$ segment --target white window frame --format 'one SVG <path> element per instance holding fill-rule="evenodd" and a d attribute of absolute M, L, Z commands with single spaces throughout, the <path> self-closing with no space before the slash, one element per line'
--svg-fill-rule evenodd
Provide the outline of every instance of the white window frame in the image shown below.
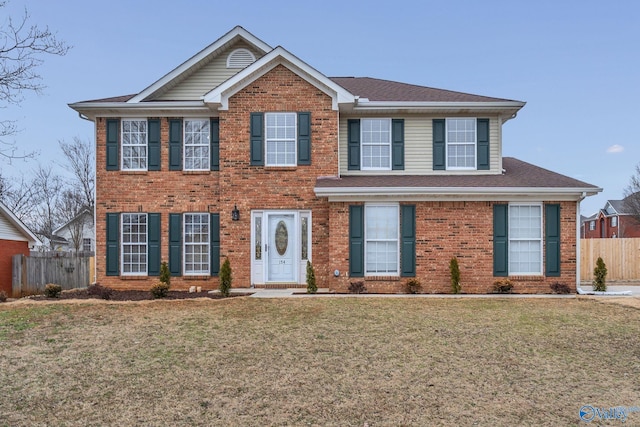
<path fill-rule="evenodd" d="M 364 241 L 365 245 L 364 252 L 364 261 L 365 277 L 371 277 L 390 276 L 394 277 L 400 275 L 400 205 L 397 203 L 365 203 L 364 222 Z M 379 238 L 372 238 L 367 231 L 367 211 L 371 209 L 380 208 L 388 208 L 391 207 L 395 208 L 396 214 L 396 230 L 395 237 L 391 239 Z M 395 242 L 395 253 L 396 257 L 395 261 L 396 267 L 396 271 L 370 271 L 368 267 L 368 246 L 371 244 L 378 242 Z"/>
<path fill-rule="evenodd" d="M 183 121 L 183 154 L 184 170 L 189 171 L 209 171 L 211 166 L 211 126 L 210 119 L 206 118 L 185 118 Z M 188 122 L 203 122 L 207 130 L 206 134 L 202 132 L 188 131 Z M 206 156 L 202 155 L 198 156 L 187 156 L 187 149 L 192 149 L 195 151 L 201 150 L 201 152 L 206 152 Z M 200 160 L 201 165 L 207 165 L 200 167 L 188 166 L 188 163 L 197 161 L 195 160 Z M 201 140 L 197 143 L 192 142 L 199 138 Z"/>
<path fill-rule="evenodd" d="M 544 216 L 544 212 L 542 203 L 509 203 L 508 222 L 509 231 L 508 229 L 509 240 L 508 245 L 509 255 L 509 275 L 520 276 L 539 276 L 543 275 L 544 263 L 543 251 L 544 249 L 544 231 L 543 226 Z M 539 209 L 540 216 L 539 221 L 539 237 L 513 237 L 512 227 L 514 227 L 512 216 L 512 209 L 518 207 L 535 207 Z M 514 271 L 512 268 L 513 257 L 512 259 L 512 252 L 515 242 L 539 242 L 539 249 L 538 254 L 540 267 L 539 271 Z"/>
<path fill-rule="evenodd" d="M 470 117 L 455 117 L 451 118 L 446 118 L 445 134 L 446 148 L 446 152 L 445 157 L 447 170 L 477 170 L 477 119 Z M 450 124 L 455 121 L 464 121 L 470 120 L 474 122 L 474 141 L 472 142 L 467 141 L 463 142 L 452 142 L 449 140 Z M 449 164 L 450 150 L 454 147 L 464 147 L 466 146 L 473 146 L 473 150 L 474 162 L 473 166 L 453 166 Z"/>
<path fill-rule="evenodd" d="M 595 221 L 593 220 L 589 222 L 589 229 L 590 231 L 594 231 L 596 227 L 595 226 Z"/>
<path fill-rule="evenodd" d="M 210 275 L 211 269 L 211 215 L 207 213 L 197 212 L 183 213 L 183 228 L 182 232 L 183 242 L 183 270 L 185 276 L 194 275 Z M 193 226 L 204 225 L 205 222 L 200 222 L 196 224 L 192 222 L 187 222 L 188 216 L 206 218 L 206 229 L 206 233 L 188 233 L 188 229 L 189 225 Z M 206 250 L 197 252 L 191 252 L 194 256 L 198 255 L 206 257 L 207 263 L 201 261 L 197 263 L 195 261 L 187 262 L 188 248 L 196 248 L 204 246 Z M 207 241 L 189 241 L 188 237 L 197 235 L 204 236 Z M 198 264 L 201 266 L 206 265 L 206 269 L 201 268 L 197 270 L 193 267 Z"/>
<path fill-rule="evenodd" d="M 392 122 L 391 118 L 362 118 L 360 121 L 360 157 L 361 170 L 391 170 L 392 166 Z M 365 122 L 374 122 L 374 121 L 382 123 L 383 122 L 387 123 L 388 135 L 388 139 L 386 142 L 380 141 L 373 142 L 369 141 L 365 141 Z M 365 147 L 379 147 L 381 151 L 385 146 L 388 151 L 388 166 L 367 166 L 365 160 Z M 385 157 L 381 155 L 376 158 L 382 159 Z"/>
<path fill-rule="evenodd" d="M 264 124 L 265 146 L 265 165 L 273 167 L 288 167 L 297 165 L 297 140 L 298 132 L 297 113 L 291 112 L 270 112 L 265 113 Z M 293 138 L 287 137 L 269 137 L 269 130 L 273 127 L 269 126 L 269 118 L 274 116 L 292 116 L 294 121 L 293 129 L 294 133 Z M 285 157 L 293 154 L 292 161 L 290 162 L 285 161 L 281 162 L 276 161 L 271 163 L 270 158 L 270 149 L 276 148 L 275 152 L 276 158 L 278 155 L 278 144 L 288 144 L 293 142 L 293 153 L 285 149 L 284 152 Z M 291 126 L 283 126 L 277 125 L 276 128 L 286 128 Z M 275 155 L 272 151 L 271 155 Z"/>
<path fill-rule="evenodd" d="M 611 227 L 617 227 L 618 223 L 618 217 L 616 216 L 612 216 L 611 219 Z"/>
<path fill-rule="evenodd" d="M 148 171 L 148 122 L 146 118 L 123 118 L 121 121 L 121 166 L 121 170 L 130 171 Z M 140 132 L 125 132 L 125 123 L 135 122 L 140 122 L 144 123 L 145 131 L 144 133 Z M 139 149 L 143 148 L 144 155 L 132 156 L 125 156 L 125 149 L 128 148 L 133 150 L 137 147 Z M 141 163 L 139 164 L 144 164 L 144 167 L 125 167 L 125 159 L 135 159 Z M 132 135 L 139 135 L 140 137 L 144 135 L 142 138 L 143 142 L 138 141 L 138 143 L 125 143 L 125 139 L 131 141 Z M 128 134 L 128 138 L 124 137 Z"/>
<path fill-rule="evenodd" d="M 148 215 L 145 213 L 121 213 L 120 241 L 120 259 L 122 276 L 141 276 L 148 275 Z M 125 234 L 125 226 L 141 226 L 140 222 L 135 223 L 131 221 L 125 222 L 125 218 L 130 216 L 136 216 L 139 218 L 144 217 L 144 232 L 137 231 L 135 232 L 131 231 Z M 134 256 L 136 255 L 140 258 L 144 258 L 144 262 L 124 261 L 127 254 Z M 145 249 L 134 252 L 126 252 L 125 248 L 133 248 L 137 246 Z M 130 266 L 129 270 L 133 270 L 133 266 L 144 267 L 136 269 L 140 271 L 127 271 L 126 266 Z M 131 238 L 125 239 L 126 234 Z M 137 239 L 132 238 L 137 235 Z"/>
<path fill-rule="evenodd" d="M 85 252 L 91 252 L 92 250 L 92 239 L 90 238 L 83 238 L 82 243 L 82 251 Z"/>

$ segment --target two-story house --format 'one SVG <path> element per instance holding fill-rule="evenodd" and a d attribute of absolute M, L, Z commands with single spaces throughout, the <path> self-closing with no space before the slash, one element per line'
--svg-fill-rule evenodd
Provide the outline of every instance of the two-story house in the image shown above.
<path fill-rule="evenodd" d="M 230 259 L 235 287 L 266 286 L 304 286 L 306 261 L 312 261 L 319 286 L 345 292 L 351 282 L 364 281 L 369 292 L 399 292 L 408 277 L 418 277 L 426 292 L 450 292 L 449 263 L 452 257 L 459 258 L 463 292 L 485 293 L 498 278 L 511 278 L 518 293 L 549 292 L 549 285 L 559 281 L 575 288 L 579 200 L 601 189 L 513 158 L 502 158 L 502 126 L 524 106 L 524 102 L 474 95 L 371 78 L 347 77 L 329 78 L 280 46 L 273 48 L 238 26 L 139 93 L 71 104 L 72 108 L 96 125 L 96 253 L 98 282 L 109 287 L 147 289 L 156 282 L 161 261 L 168 261 L 174 288 L 186 288 L 194 284 L 215 289 L 221 260 Z"/>
<path fill-rule="evenodd" d="M 583 237 L 587 238 L 633 238 L 640 237 L 640 221 L 637 220 L 632 213 L 631 202 L 630 198 L 634 197 L 634 194 L 624 199 L 618 200 L 607 200 L 604 207 L 595 214 L 582 220 Z"/>

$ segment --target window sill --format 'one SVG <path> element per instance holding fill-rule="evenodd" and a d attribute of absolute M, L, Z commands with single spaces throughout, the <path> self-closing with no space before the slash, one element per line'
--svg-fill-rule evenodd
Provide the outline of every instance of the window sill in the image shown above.
<path fill-rule="evenodd" d="M 125 175 L 147 175 L 148 173 L 148 171 L 137 171 L 125 170 L 121 170 L 120 172 Z"/>
<path fill-rule="evenodd" d="M 210 175 L 212 171 L 195 171 L 183 170 L 182 173 L 184 175 Z"/>
<path fill-rule="evenodd" d="M 119 276 L 120 280 L 146 280 L 151 276 L 145 275 L 121 275 Z"/>
<path fill-rule="evenodd" d="M 366 281 L 400 281 L 402 277 L 398 276 L 365 276 L 364 279 Z"/>
<path fill-rule="evenodd" d="M 517 281 L 542 281 L 546 278 L 545 277 L 544 275 L 512 275 L 508 276 L 509 281 L 510 280 Z"/>
<path fill-rule="evenodd" d="M 265 166 L 264 169 L 270 171 L 295 171 L 297 168 L 297 166 Z"/>
<path fill-rule="evenodd" d="M 211 279 L 212 276 L 208 275 L 183 275 L 182 278 L 186 281 L 190 281 L 197 280 L 201 281 L 203 280 L 207 280 Z"/>

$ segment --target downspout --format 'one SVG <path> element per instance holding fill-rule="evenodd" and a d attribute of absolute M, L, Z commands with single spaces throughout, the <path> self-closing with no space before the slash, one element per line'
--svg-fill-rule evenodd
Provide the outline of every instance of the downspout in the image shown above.
<path fill-rule="evenodd" d="M 586 192 L 582 192 L 581 196 L 577 202 L 576 225 L 576 235 L 577 239 L 576 250 L 576 285 L 577 293 L 580 294 L 582 293 L 581 284 L 581 259 L 580 224 L 580 202 L 586 198 Z"/>

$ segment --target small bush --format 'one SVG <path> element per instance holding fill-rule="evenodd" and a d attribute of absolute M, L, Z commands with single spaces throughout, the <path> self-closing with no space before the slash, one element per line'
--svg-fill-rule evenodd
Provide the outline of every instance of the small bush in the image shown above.
<path fill-rule="evenodd" d="M 157 284 L 153 285 L 150 291 L 153 297 L 153 298 L 157 299 L 160 298 L 164 298 L 168 296 L 169 289 L 170 285 L 164 282 L 158 282 Z"/>
<path fill-rule="evenodd" d="M 227 297 L 229 296 L 232 283 L 232 270 L 230 264 L 229 258 L 226 258 L 220 270 L 219 281 L 220 279 L 219 285 L 219 289 L 222 296 Z"/>
<path fill-rule="evenodd" d="M 557 294 L 567 294 L 571 293 L 571 291 L 568 285 L 561 283 L 556 282 L 556 283 L 551 284 L 550 287 L 553 292 Z"/>
<path fill-rule="evenodd" d="M 455 294 L 459 294 L 461 290 L 460 279 L 460 271 L 457 259 L 455 256 L 450 261 L 449 269 L 450 271 L 452 291 Z"/>
<path fill-rule="evenodd" d="M 313 267 L 310 261 L 307 261 L 306 272 L 307 293 L 312 294 L 318 293 L 317 292 L 318 288 L 316 283 L 315 274 Z"/>
<path fill-rule="evenodd" d="M 508 279 L 502 279 L 494 282 L 493 287 L 494 292 L 499 293 L 509 293 L 511 292 L 513 287 L 513 283 Z"/>
<path fill-rule="evenodd" d="M 87 288 L 87 294 L 91 296 L 95 296 L 100 298 L 104 300 L 110 300 L 113 292 L 110 288 L 98 284 L 94 284 Z"/>
<path fill-rule="evenodd" d="M 8 296 L 6 292 L 4 291 L 0 291 L 0 302 L 6 302 L 8 298 Z"/>
<path fill-rule="evenodd" d="M 62 288 L 60 285 L 54 284 L 47 284 L 45 287 L 44 291 L 44 295 L 48 298 L 57 298 L 59 297 L 61 292 L 62 292 Z"/>
<path fill-rule="evenodd" d="M 406 292 L 412 294 L 417 294 L 421 292 L 422 291 L 422 287 L 421 282 L 417 279 L 413 278 L 408 280 L 405 284 Z"/>
<path fill-rule="evenodd" d="M 170 286 L 170 282 L 171 276 L 168 265 L 166 261 L 161 262 L 159 278 L 160 282 L 163 282 Z"/>
<path fill-rule="evenodd" d="M 355 282 L 351 282 L 348 288 L 349 293 L 353 293 L 357 294 L 366 293 L 366 288 L 364 282 L 365 281 L 359 281 Z"/>
<path fill-rule="evenodd" d="M 601 257 L 598 257 L 594 270 L 594 274 L 593 289 L 595 291 L 606 292 L 606 280 L 607 270 L 606 265 Z"/>

